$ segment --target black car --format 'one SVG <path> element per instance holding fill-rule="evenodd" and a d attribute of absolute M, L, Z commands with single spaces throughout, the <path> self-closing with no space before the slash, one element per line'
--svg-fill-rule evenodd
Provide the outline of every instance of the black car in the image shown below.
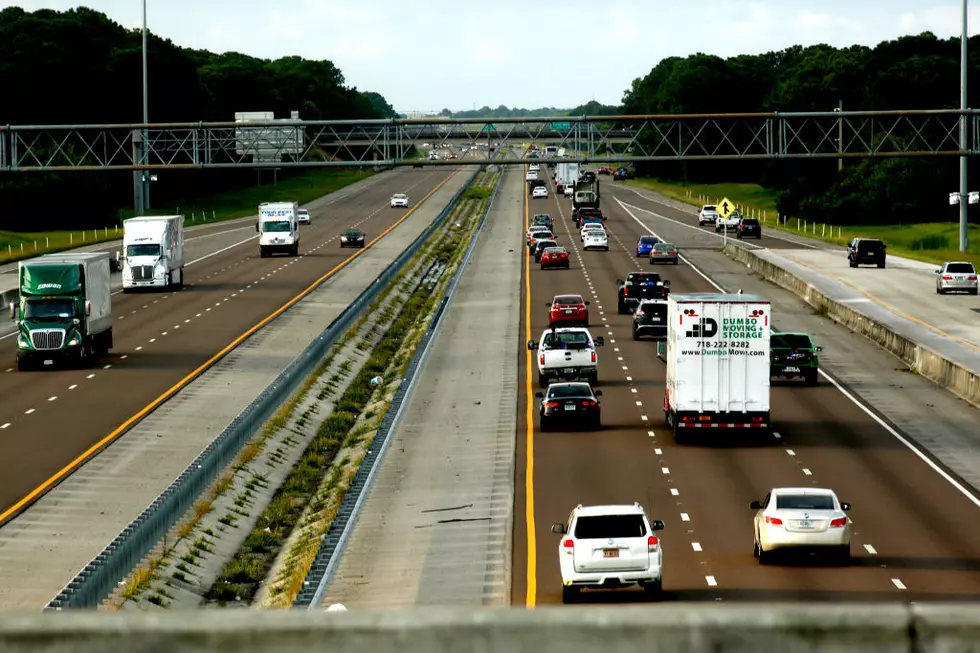
<path fill-rule="evenodd" d="M 535 214 L 532 219 L 531 226 L 544 226 L 549 229 L 553 229 L 553 220 L 549 214 Z"/>
<path fill-rule="evenodd" d="M 593 389 L 587 382 L 563 382 L 550 384 L 545 392 L 537 392 L 535 396 L 541 399 L 539 410 L 540 430 L 545 432 L 560 424 L 567 425 L 582 426 L 590 430 L 597 430 L 601 428 L 601 408 L 598 397 L 602 395 L 601 391 Z"/>
<path fill-rule="evenodd" d="M 589 207 L 580 207 L 576 208 L 573 208 L 572 214 L 572 218 L 577 228 L 580 227 L 582 220 L 587 217 L 597 218 L 605 224 L 605 220 L 601 210 L 597 208 Z"/>
<path fill-rule="evenodd" d="M 616 282 L 619 286 L 618 293 L 618 314 L 622 315 L 629 313 L 631 308 L 639 305 L 643 300 L 658 299 L 666 299 L 670 292 L 670 281 L 662 279 L 659 274 L 652 272 L 630 272 L 625 280 L 617 278 Z"/>
<path fill-rule="evenodd" d="M 752 218 L 742 218 L 739 222 L 736 228 L 736 235 L 738 239 L 745 237 L 754 237 L 761 240 L 762 235 L 761 224 L 758 219 Z"/>
<path fill-rule="evenodd" d="M 657 340 L 666 340 L 668 320 L 667 315 L 668 305 L 666 300 L 642 300 L 633 314 L 632 327 L 633 340 L 638 340 L 644 336 L 651 336 Z"/>
<path fill-rule="evenodd" d="M 582 173 L 579 177 L 579 181 L 585 183 L 596 182 L 596 173 L 591 171 L 587 171 Z"/>
<path fill-rule="evenodd" d="M 363 232 L 357 229 L 348 229 L 343 232 L 340 239 L 340 248 L 349 247 L 363 248 L 365 244 L 365 236 Z"/>
<path fill-rule="evenodd" d="M 860 238 L 855 238 L 848 245 L 847 249 L 849 266 L 853 268 L 862 265 L 876 264 L 878 268 L 886 268 L 886 246 L 880 239 Z"/>
<path fill-rule="evenodd" d="M 542 186 L 546 186 L 546 181 L 542 179 L 533 179 L 527 181 L 528 195 L 532 195 L 535 187 Z"/>
<path fill-rule="evenodd" d="M 540 263 L 541 257 L 545 249 L 552 247 L 558 247 L 557 242 L 553 239 L 544 239 L 539 241 L 535 244 L 534 253 L 534 260 L 536 263 Z"/>

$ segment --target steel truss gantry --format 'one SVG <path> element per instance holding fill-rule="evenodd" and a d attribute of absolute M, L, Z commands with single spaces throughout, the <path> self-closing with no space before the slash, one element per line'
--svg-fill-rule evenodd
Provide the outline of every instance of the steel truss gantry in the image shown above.
<path fill-rule="evenodd" d="M 0 126 L 0 171 L 64 171 L 357 166 L 456 165 L 445 150 L 466 151 L 465 159 L 515 165 L 527 160 L 530 145 L 554 145 L 566 151 L 562 160 L 611 164 L 648 161 L 962 156 L 980 153 L 980 110 L 961 110 L 932 110 L 603 116 L 537 118 L 302 121 L 89 125 L 36 125 Z M 968 127 L 967 148 L 960 147 L 958 132 L 961 119 Z M 442 150 L 439 159 L 429 161 L 428 150 Z M 539 162 L 559 161 L 539 151 Z M 141 148 L 145 145 L 145 163 L 141 163 Z"/>

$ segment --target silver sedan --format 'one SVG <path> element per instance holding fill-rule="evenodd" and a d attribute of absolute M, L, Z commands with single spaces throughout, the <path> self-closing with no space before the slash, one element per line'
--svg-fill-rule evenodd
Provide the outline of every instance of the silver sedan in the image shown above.
<path fill-rule="evenodd" d="M 973 295 L 978 295 L 978 276 L 973 264 L 968 262 L 947 262 L 937 271 L 936 290 L 937 294 L 945 294 L 949 292 L 966 292 Z"/>

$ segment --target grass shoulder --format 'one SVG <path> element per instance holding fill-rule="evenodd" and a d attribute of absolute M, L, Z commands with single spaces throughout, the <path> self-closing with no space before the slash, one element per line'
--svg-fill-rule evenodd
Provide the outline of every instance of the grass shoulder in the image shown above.
<path fill-rule="evenodd" d="M 215 223 L 255 215 L 259 204 L 266 201 L 293 201 L 304 204 L 372 176 L 374 172 L 370 170 L 308 170 L 281 181 L 274 186 L 255 186 L 193 199 L 182 203 L 150 210 L 147 215 L 168 215 L 181 214 L 185 216 L 185 227 Z M 123 231 L 120 227 L 70 231 L 28 232 L 0 231 L 0 263 L 10 262 L 47 253 L 53 253 L 77 247 L 120 239 Z M 123 220 L 133 216 L 133 211 L 122 212 Z"/>
<path fill-rule="evenodd" d="M 748 209 L 764 218 L 764 229 L 773 229 L 843 246 L 854 237 L 879 238 L 886 243 L 890 254 L 936 264 L 952 260 L 967 260 L 980 267 L 980 226 L 971 224 L 969 228 L 970 252 L 958 252 L 958 222 L 935 222 L 908 224 L 835 227 L 816 225 L 815 233 L 812 223 L 808 224 L 806 234 L 802 230 L 802 220 L 798 225 L 796 217 L 790 217 L 785 224 L 777 224 L 776 199 L 779 191 L 748 183 L 697 184 L 648 178 L 638 178 L 626 181 L 628 185 L 656 192 L 674 200 L 698 207 L 705 203 L 715 203 L 724 197 L 744 208 L 742 213 L 749 213 Z"/>

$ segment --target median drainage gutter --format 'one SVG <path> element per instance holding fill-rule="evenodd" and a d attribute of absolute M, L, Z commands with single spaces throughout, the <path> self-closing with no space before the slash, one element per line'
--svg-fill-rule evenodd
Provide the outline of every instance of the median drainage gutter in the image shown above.
<path fill-rule="evenodd" d="M 177 564 L 164 556 L 145 558 L 159 547 L 162 551 L 174 538 L 169 537 L 172 528 L 190 512 L 203 511 L 198 520 L 208 513 L 203 502 L 211 502 L 231 489 L 231 479 L 225 480 L 225 469 L 242 453 L 243 448 L 264 426 L 309 376 L 319 367 L 338 340 L 369 308 L 389 283 L 401 274 L 453 211 L 466 191 L 481 173 L 478 169 L 431 223 L 288 367 L 226 427 L 159 497 L 155 500 L 49 602 L 45 610 L 57 610 L 106 607 L 106 599 L 118 596 L 129 584 L 146 590 L 157 575 Z M 264 482 L 258 479 L 249 490 L 254 493 Z M 141 591 L 132 590 L 131 595 L 141 595 Z"/>
<path fill-rule="evenodd" d="M 374 435 L 424 332 L 427 316 L 435 306 L 435 292 L 443 288 L 462 240 L 473 231 L 486 201 L 470 197 L 483 186 L 495 183 L 497 175 L 479 174 L 446 216 L 440 227 L 415 254 L 402 272 L 379 292 L 368 310 L 330 350 L 325 359 L 242 450 L 232 464 L 115 590 L 105 607 L 127 610 L 197 607 L 201 605 L 287 607 L 299 591 L 314 557 L 320 533 L 326 531 L 362 458 L 370 452 Z"/>
<path fill-rule="evenodd" d="M 879 345 L 897 357 L 914 371 L 976 407 L 980 407 L 980 375 L 946 358 L 937 352 L 896 333 L 883 324 L 844 304 L 828 297 L 800 277 L 744 247 L 730 243 L 722 251 L 734 260 L 748 265 L 765 279 L 795 294 L 821 314 Z"/>
<path fill-rule="evenodd" d="M 350 469 L 346 487 L 335 513 L 324 520 L 312 534 L 320 537 L 307 537 L 305 551 L 312 564 L 307 565 L 299 594 L 292 597 L 292 607 L 309 610 L 317 609 L 355 526 L 365 499 L 394 432 L 408 403 L 419 372 L 450 303 L 466 269 L 494 202 L 499 185 L 499 173 L 495 179 L 488 199 L 482 209 L 478 223 L 471 232 L 461 259 L 451 268 L 452 276 L 445 284 L 441 297 L 427 320 L 417 326 L 417 343 L 405 350 L 412 358 L 401 372 L 401 379 L 385 400 L 385 413 L 367 451 L 355 468 Z"/>

